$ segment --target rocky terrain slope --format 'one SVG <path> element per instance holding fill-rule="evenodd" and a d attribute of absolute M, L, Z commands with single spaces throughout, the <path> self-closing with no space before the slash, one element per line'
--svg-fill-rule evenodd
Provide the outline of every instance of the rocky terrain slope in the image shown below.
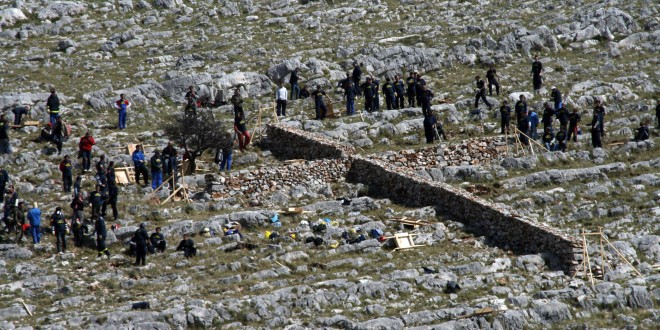
<path fill-rule="evenodd" d="M 64 144 L 63 154 L 76 155 L 78 138 L 89 129 L 97 141 L 93 157 L 103 154 L 119 164 L 131 165 L 126 143 L 147 143 L 147 155 L 167 144 L 162 127 L 169 113 L 181 111 L 187 86 L 195 85 L 202 95 L 230 94 L 235 87 L 242 93 L 255 142 L 246 153 L 235 153 L 235 167 L 229 175 L 207 164 L 208 171 L 185 177 L 193 201 L 161 203 L 170 193 L 132 185 L 120 187 L 120 229 L 109 233 L 111 259 L 96 258 L 93 238 L 61 255 L 55 253 L 53 235 L 37 246 L 3 235 L 0 247 L 0 328 L 58 329 L 95 328 L 171 329 L 175 328 L 400 329 L 656 328 L 660 322 L 660 273 L 660 156 L 657 127 L 646 142 L 630 142 L 636 127 L 647 120 L 654 128 L 659 76 L 660 6 L 656 1 L 334 1 L 114 0 L 100 1 L 0 0 L 0 108 L 10 117 L 14 105 L 31 104 L 30 120 L 48 121 L 45 104 L 50 86 L 57 89 L 63 104 L 62 116 L 71 124 L 74 137 Z M 478 233 L 435 207 L 413 207 L 370 195 L 368 186 L 343 178 L 350 165 L 345 158 L 292 162 L 274 156 L 274 144 L 286 144 L 257 127 L 259 108 L 271 107 L 276 84 L 300 66 L 302 85 L 324 87 L 335 101 L 342 98 L 335 86 L 350 71 L 354 60 L 364 63 L 364 72 L 382 78 L 418 69 L 442 104 L 434 103 L 450 139 L 432 146 L 424 144 L 421 109 L 411 108 L 316 121 L 311 100 L 292 101 L 283 124 L 345 144 L 347 150 L 415 172 L 419 178 L 458 186 L 511 212 L 552 227 L 581 241 L 583 232 L 602 232 L 611 244 L 600 245 L 599 236 L 586 236 L 594 281 L 583 272 L 567 273 L 552 253 L 523 254 L 493 240 L 497 233 Z M 485 109 L 477 118 L 471 116 L 475 75 L 483 75 L 491 63 L 501 76 L 502 92 L 487 99 L 497 106 L 506 99 L 513 103 L 522 93 L 529 98 L 530 108 L 539 112 L 553 85 L 562 90 L 568 108 L 577 108 L 583 117 L 582 133 L 565 153 L 517 150 L 513 140 L 499 135 L 499 120 Z M 52 145 L 34 142 L 40 128 L 28 126 L 9 132 L 14 153 L 0 158 L 22 200 L 39 203 L 46 218 L 59 205 L 69 212 L 70 195 L 61 192 L 60 157 Z M 150 232 L 160 225 L 170 245 L 164 254 L 147 255 L 147 267 L 133 267 L 122 249 L 142 221 Z M 592 149 L 588 124 L 595 98 L 604 101 L 607 110 L 604 148 Z M 402 232 L 415 232 L 417 248 L 393 252 L 393 241 L 368 238 L 371 229 L 381 229 L 387 236 Z M 115 130 L 117 117 L 112 104 L 122 92 L 133 102 L 126 131 Z M 530 64 L 536 53 L 545 65 L 545 83 L 539 95 L 532 95 Z M 199 250 L 197 258 L 187 259 L 174 249 L 183 233 L 192 234 Z M 390 219 L 403 216 L 432 223 L 412 230 Z M 349 245 L 341 235 L 359 228 L 367 240 Z M 242 235 L 223 236 L 222 227 L 235 221 L 242 224 Z M 231 105 L 206 110 L 231 123 Z M 308 212 L 273 218 L 280 209 L 297 206 Z M 444 292 L 450 280 L 460 284 L 459 292 Z M 149 302 L 150 310 L 132 310 L 136 302 Z M 91 191 L 93 178 L 87 173 L 82 190 Z M 328 225 L 322 233 L 311 228 L 321 220 Z M 323 244 L 305 243 L 307 237 L 322 237 Z M 270 114 L 262 114 L 262 125 L 276 121 Z M 204 227 L 217 233 L 211 238 L 199 234 Z M 265 238 L 266 231 L 279 233 L 279 238 Z M 286 158 L 305 158 L 307 151 Z"/>

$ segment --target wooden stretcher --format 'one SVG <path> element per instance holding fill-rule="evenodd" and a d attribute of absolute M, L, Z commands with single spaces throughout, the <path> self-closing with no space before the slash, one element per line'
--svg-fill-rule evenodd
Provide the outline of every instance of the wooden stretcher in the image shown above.
<path fill-rule="evenodd" d="M 413 234 L 405 232 L 406 233 L 395 233 L 394 236 L 386 237 L 384 238 L 389 239 L 394 239 L 396 246 L 394 251 L 407 249 L 425 246 L 423 245 L 416 245 L 413 238 L 419 234 Z"/>
<path fill-rule="evenodd" d="M 25 121 L 20 125 L 10 125 L 11 128 L 20 128 L 28 126 L 33 126 L 37 127 L 40 126 L 40 122 L 38 121 Z"/>
<path fill-rule="evenodd" d="M 123 185 L 127 185 L 133 183 L 135 183 L 135 175 L 134 168 L 132 167 L 118 167 L 120 168 L 115 168 L 115 178 L 117 183 Z"/>

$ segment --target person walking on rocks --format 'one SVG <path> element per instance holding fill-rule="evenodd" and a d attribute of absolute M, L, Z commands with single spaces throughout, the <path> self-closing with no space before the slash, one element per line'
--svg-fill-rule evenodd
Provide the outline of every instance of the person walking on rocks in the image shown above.
<path fill-rule="evenodd" d="M 197 101 L 198 97 L 196 91 L 194 90 L 194 86 L 189 86 L 189 89 L 185 96 L 185 97 L 187 104 L 185 109 L 184 112 L 186 115 L 192 114 L 192 115 L 196 116 L 197 106 Z"/>
<path fill-rule="evenodd" d="M 15 242 L 18 243 L 22 242 L 25 235 L 25 233 L 28 229 L 28 225 L 26 223 L 25 207 L 25 203 L 21 201 L 17 206 L 14 213 L 14 222 L 19 230 L 16 233 L 16 238 Z"/>
<path fill-rule="evenodd" d="M 286 116 L 286 109 L 288 96 L 287 95 L 287 89 L 285 88 L 283 83 L 279 83 L 279 88 L 276 93 L 276 108 L 277 116 Z"/>
<path fill-rule="evenodd" d="M 238 139 L 239 143 L 239 149 L 242 153 L 246 149 L 250 142 L 251 137 L 246 127 L 246 122 L 244 113 L 241 109 L 237 114 L 234 119 L 234 129 Z"/>
<path fill-rule="evenodd" d="M 233 106 L 234 116 L 237 116 L 238 113 L 243 111 L 242 104 L 243 106 L 243 99 L 240 93 L 240 92 L 239 88 L 236 88 L 233 95 L 230 100 Z"/>
<path fill-rule="evenodd" d="M 19 198 L 18 194 L 15 190 L 14 186 L 10 186 L 8 190 L 4 196 L 3 213 L 3 221 L 5 224 L 7 232 L 10 233 L 17 230 L 14 221 L 14 215 L 15 209 L 18 203 L 18 198 Z"/>
<path fill-rule="evenodd" d="M 554 151 L 560 150 L 558 151 L 565 152 L 566 150 L 566 143 L 567 139 L 566 126 L 564 125 L 560 125 L 560 128 L 558 132 L 555 136 L 556 144 L 554 148 Z"/>
<path fill-rule="evenodd" d="M 135 240 L 136 248 L 136 260 L 134 265 L 137 266 L 142 265 L 143 267 L 146 263 L 147 244 L 149 237 L 145 227 L 146 227 L 145 223 L 141 223 L 138 230 L 136 231 L 134 236 Z"/>
<path fill-rule="evenodd" d="M 235 140 L 230 133 L 226 133 L 225 137 L 226 139 L 225 145 L 221 149 L 222 155 L 222 159 L 220 163 L 220 171 L 226 170 L 228 172 L 230 171 L 232 162 L 234 142 Z"/>
<path fill-rule="evenodd" d="M 361 91 L 364 95 L 365 103 L 365 110 L 369 113 L 370 113 L 375 110 L 374 109 L 374 105 L 373 104 L 375 95 L 374 86 L 373 82 L 371 77 L 367 77 L 366 82 L 361 85 L 360 87 Z"/>
<path fill-rule="evenodd" d="M 0 114 L 0 155 L 5 154 L 11 154 L 11 149 L 9 137 L 9 124 L 7 120 L 4 115 L 3 113 L 1 116 Z"/>
<path fill-rule="evenodd" d="M 118 220 L 118 210 L 117 206 L 118 194 L 118 187 L 116 183 L 114 171 L 114 162 L 110 161 L 107 172 L 108 193 L 107 197 L 104 201 L 101 211 L 101 215 L 105 218 L 106 214 L 107 205 L 110 205 L 112 209 L 114 222 Z"/>
<path fill-rule="evenodd" d="M 478 76 L 475 77 L 476 85 L 477 89 L 476 90 L 475 101 L 474 105 L 475 109 L 479 109 L 478 108 L 479 99 L 482 99 L 484 103 L 488 106 L 489 109 L 492 109 L 492 104 L 488 102 L 488 101 L 486 97 L 486 89 L 485 82 Z"/>
<path fill-rule="evenodd" d="M 64 140 L 64 132 L 65 128 L 61 117 L 57 117 L 56 122 L 54 125 L 53 129 L 52 138 L 56 145 L 57 151 L 60 156 L 61 152 Z"/>
<path fill-rule="evenodd" d="M 351 116 L 355 114 L 355 104 L 356 92 L 355 87 L 352 82 L 353 81 L 347 81 L 346 85 L 344 89 L 344 94 L 346 98 L 346 107 L 347 115 Z"/>
<path fill-rule="evenodd" d="M 126 99 L 124 94 L 120 94 L 120 98 L 119 100 L 115 102 L 115 107 L 117 108 L 118 112 L 118 129 L 122 130 L 127 128 L 126 127 L 126 121 L 127 111 L 130 107 L 131 106 L 131 102 L 127 99 Z"/>
<path fill-rule="evenodd" d="M 357 95 L 360 96 L 362 91 L 356 86 L 361 86 L 360 85 L 360 83 L 362 72 L 361 68 L 357 61 L 356 60 L 353 64 L 354 68 L 353 69 L 352 76 L 353 84 L 357 88 Z"/>
<path fill-rule="evenodd" d="M 411 108 L 415 106 L 416 94 L 415 95 L 416 87 L 416 77 L 414 72 L 410 72 L 409 76 L 406 80 L 407 88 L 406 87 L 408 102 L 408 107 Z"/>
<path fill-rule="evenodd" d="M 660 129 L 660 99 L 659 97 L 656 101 L 656 105 L 655 112 L 657 123 L 656 129 Z"/>
<path fill-rule="evenodd" d="M 152 180 L 152 189 L 156 189 L 162 185 L 162 161 L 160 151 L 156 150 L 154 154 L 150 160 L 150 164 Z"/>
<path fill-rule="evenodd" d="M 504 100 L 499 110 L 500 111 L 501 127 L 501 134 L 509 134 L 510 132 L 510 125 L 511 109 L 509 105 L 507 100 Z"/>
<path fill-rule="evenodd" d="M 605 108 L 600 99 L 596 99 L 595 102 L 594 113 L 596 117 L 597 115 L 597 120 L 599 127 L 599 131 L 601 135 L 601 137 L 604 136 L 605 129 L 604 128 L 604 124 Z"/>
<path fill-rule="evenodd" d="M 402 109 L 406 106 L 404 106 L 405 100 L 405 85 L 404 83 L 398 75 L 396 75 L 395 74 L 393 86 L 394 85 L 395 94 L 394 109 Z"/>
<path fill-rule="evenodd" d="M 540 93 L 540 91 L 542 84 L 542 77 L 544 69 L 543 70 L 543 65 L 540 61 L 538 55 L 534 55 L 534 60 L 532 64 L 531 72 L 533 80 L 533 85 L 534 93 L 536 94 Z"/>
<path fill-rule="evenodd" d="M 299 98 L 300 89 L 298 84 L 299 80 L 299 78 L 298 74 L 301 68 L 297 67 L 290 73 L 289 83 L 291 90 L 291 100 L 295 100 Z"/>
<path fill-rule="evenodd" d="M 592 144 L 593 148 L 602 148 L 602 140 L 601 123 L 602 117 L 597 109 L 594 109 L 593 114 L 593 116 L 591 124 L 591 134 Z"/>
<path fill-rule="evenodd" d="M 83 212 L 85 205 L 85 204 L 82 193 L 78 193 L 73 199 L 71 203 L 70 204 L 70 208 L 71 206 L 73 212 L 72 215 L 72 220 L 80 219 L 81 221 L 85 218 L 83 216 Z"/>
<path fill-rule="evenodd" d="M 99 217 L 95 223 L 96 240 L 97 246 L 97 258 L 100 258 L 104 253 L 109 259 L 110 253 L 106 245 L 107 231 L 107 227 L 105 221 L 103 217 Z"/>
<path fill-rule="evenodd" d="M 60 101 L 55 89 L 53 87 L 50 91 L 51 93 L 46 102 L 46 108 L 49 113 L 50 118 L 50 122 L 54 127 L 56 122 L 56 121 L 60 116 Z"/>
<path fill-rule="evenodd" d="M 492 96 L 492 86 L 494 85 L 496 88 L 496 93 L 499 97 L 500 92 L 499 75 L 498 77 L 497 72 L 493 65 L 492 64 L 486 74 L 486 77 L 488 81 L 488 85 L 489 95 Z"/>
<path fill-rule="evenodd" d="M 34 201 L 33 208 L 28 211 L 27 216 L 30 226 L 30 231 L 33 241 L 35 245 L 40 243 L 41 233 L 41 211 L 38 207 L 38 203 Z"/>
<path fill-rule="evenodd" d="M 82 168 L 83 172 L 90 172 L 91 164 L 91 155 L 93 146 L 96 144 L 94 138 L 88 130 L 79 142 L 79 155 L 82 159 Z"/>
<path fill-rule="evenodd" d="M 427 85 L 422 85 L 418 91 L 417 93 L 418 99 L 422 102 L 420 103 L 422 110 L 422 112 L 425 117 L 430 115 L 431 113 L 431 100 L 433 99 L 434 95 L 431 90 L 427 89 Z"/>
<path fill-rule="evenodd" d="M 312 94 L 314 98 L 315 104 L 315 111 L 316 115 L 315 120 L 324 120 L 326 116 L 327 112 L 327 108 L 324 102 L 324 98 L 327 94 L 322 90 L 320 85 L 318 85 L 316 89 Z"/>
<path fill-rule="evenodd" d="M 385 83 L 382 87 L 382 90 L 386 100 L 386 106 L 387 110 L 391 110 L 397 108 L 396 104 L 397 100 L 396 99 L 394 86 L 391 82 L 391 80 L 388 76 Z"/>
<path fill-rule="evenodd" d="M 188 234 L 184 234 L 182 240 L 179 244 L 176 250 L 179 251 L 183 251 L 186 258 L 191 258 L 195 256 L 196 256 L 197 248 L 196 250 L 195 244 L 193 240 L 189 238 Z"/>
<path fill-rule="evenodd" d="M 372 77 L 373 91 L 374 95 L 373 100 L 373 111 L 377 112 L 380 111 L 380 104 L 379 100 L 380 100 L 379 96 L 380 86 L 380 81 L 377 79 Z"/>
<path fill-rule="evenodd" d="M 554 105 L 554 110 L 557 110 L 563 107 L 563 101 L 561 92 L 558 90 L 556 86 L 552 86 L 551 89 L 551 93 L 550 98 Z"/>
<path fill-rule="evenodd" d="M 136 184 L 139 184 L 141 174 L 144 178 L 144 186 L 147 186 L 149 184 L 148 173 L 146 167 L 146 162 L 144 154 L 141 145 L 137 145 L 135 150 L 132 155 L 132 159 L 134 163 L 135 171 L 135 178 Z"/>
<path fill-rule="evenodd" d="M 518 100 L 515 105 L 515 111 L 517 123 L 518 122 L 522 120 L 528 121 L 528 111 L 527 106 L 526 99 L 524 95 L 520 95 Z"/>
<path fill-rule="evenodd" d="M 53 226 L 56 239 L 56 244 L 57 252 L 61 254 L 61 253 L 66 252 L 66 238 L 67 224 L 61 209 L 61 207 L 56 207 L 55 212 L 51 216 L 51 225 Z"/>
<path fill-rule="evenodd" d="M 6 186 L 9 182 L 10 181 L 9 177 L 9 173 L 6 170 L 2 164 L 0 164 L 0 196 L 4 195 L 6 190 Z"/>
<path fill-rule="evenodd" d="M 95 190 L 90 193 L 89 196 L 89 202 L 91 205 L 92 209 L 91 214 L 91 218 L 93 219 L 97 219 L 100 214 L 101 208 L 105 198 L 104 197 L 101 190 L 101 186 L 97 185 L 96 184 Z"/>
<path fill-rule="evenodd" d="M 581 117 L 579 113 L 577 108 L 574 108 L 572 112 L 568 117 L 569 124 L 566 141 L 570 141 L 572 136 L 573 138 L 573 142 L 577 142 L 578 128 L 578 124 L 581 120 Z"/>
<path fill-rule="evenodd" d="M 30 106 L 28 105 L 21 105 L 17 106 L 12 109 L 12 113 L 14 114 L 14 125 L 19 126 L 21 125 L 22 121 L 22 116 L 28 114 L 30 110 Z"/>
<path fill-rule="evenodd" d="M 551 106 L 548 102 L 544 102 L 544 110 L 542 116 L 542 122 L 544 126 L 544 130 L 549 127 L 552 132 L 552 124 L 554 120 L 554 118 L 555 112 Z"/>
<path fill-rule="evenodd" d="M 63 190 L 65 192 L 71 192 L 71 188 L 73 183 L 73 164 L 70 159 L 70 155 L 65 155 L 62 161 L 59 166 L 59 170 L 60 170 L 62 174 Z"/>

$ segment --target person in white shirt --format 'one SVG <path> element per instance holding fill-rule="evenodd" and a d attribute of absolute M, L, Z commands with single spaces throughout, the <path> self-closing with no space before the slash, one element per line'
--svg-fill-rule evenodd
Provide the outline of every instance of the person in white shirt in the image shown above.
<path fill-rule="evenodd" d="M 288 96 L 287 89 L 285 88 L 283 82 L 278 85 L 280 86 L 276 93 L 276 108 L 277 116 L 286 116 L 286 112 L 287 96 Z"/>

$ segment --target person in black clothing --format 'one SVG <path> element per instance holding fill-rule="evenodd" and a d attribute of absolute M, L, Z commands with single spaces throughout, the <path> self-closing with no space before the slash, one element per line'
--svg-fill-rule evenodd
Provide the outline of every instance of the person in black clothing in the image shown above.
<path fill-rule="evenodd" d="M 634 140 L 636 142 L 648 140 L 650 136 L 649 131 L 649 127 L 644 122 L 640 122 L 640 127 L 636 129 Z"/>
<path fill-rule="evenodd" d="M 291 90 L 291 100 L 295 100 L 299 98 L 300 90 L 299 86 L 298 85 L 299 78 L 298 73 L 300 69 L 297 67 L 290 73 L 289 83 Z"/>
<path fill-rule="evenodd" d="M 548 102 L 544 102 L 544 109 L 542 117 L 542 122 L 544 125 L 544 130 L 549 127 L 551 131 L 552 129 L 553 117 L 555 114 L 555 112 Z"/>
<path fill-rule="evenodd" d="M 83 245 L 83 236 L 84 232 L 83 225 L 80 219 L 72 219 L 71 222 L 72 222 L 71 227 L 71 231 L 73 234 L 74 246 L 77 247 L 82 247 Z"/>
<path fill-rule="evenodd" d="M 172 141 L 170 141 L 167 146 L 163 149 L 161 153 L 163 168 L 163 177 L 167 179 L 171 176 L 173 172 L 173 165 L 176 166 L 176 150 L 174 146 Z"/>
<path fill-rule="evenodd" d="M 108 257 L 110 257 L 110 253 L 107 247 L 105 242 L 107 235 L 107 228 L 103 217 L 99 217 L 95 223 L 95 227 L 97 247 L 97 258 L 102 256 L 104 253 Z"/>
<path fill-rule="evenodd" d="M 373 102 L 375 93 L 374 88 L 373 82 L 371 77 L 368 77 L 365 83 L 364 83 L 360 86 L 361 90 L 364 94 L 365 102 L 365 111 L 370 112 L 374 111 L 374 107 Z"/>
<path fill-rule="evenodd" d="M 659 129 L 660 129 L 660 98 L 655 102 L 657 102 L 655 110 L 656 117 L 657 121 L 657 125 L 656 128 Z"/>
<path fill-rule="evenodd" d="M 551 127 L 545 127 L 544 129 L 544 133 L 542 137 L 542 141 L 548 151 L 553 151 L 553 148 L 551 144 L 554 138 L 554 135 L 551 129 Z"/>
<path fill-rule="evenodd" d="M 17 126 L 21 125 L 22 120 L 22 116 L 29 113 L 30 107 L 29 105 L 25 105 L 21 106 L 17 106 L 12 109 L 12 113 L 14 114 L 14 125 L 18 125 Z"/>
<path fill-rule="evenodd" d="M 395 75 L 394 81 L 393 85 L 394 85 L 395 94 L 394 109 L 403 109 L 404 107 L 405 85 L 404 83 L 398 75 Z"/>
<path fill-rule="evenodd" d="M 537 54 L 535 57 L 534 55 L 534 61 L 532 64 L 531 72 L 533 79 L 533 86 L 534 92 L 536 95 L 540 91 L 542 84 L 543 65 L 539 60 L 539 58 Z"/>
<path fill-rule="evenodd" d="M 511 109 L 509 105 L 507 100 L 504 100 L 502 105 L 499 110 L 500 111 L 501 127 L 501 134 L 510 133 L 510 125 Z"/>
<path fill-rule="evenodd" d="M 528 111 L 527 106 L 526 99 L 524 95 L 520 95 L 519 99 L 520 100 L 516 102 L 515 107 L 516 120 L 519 122 L 522 120 L 528 121 Z"/>
<path fill-rule="evenodd" d="M 316 115 L 315 120 L 324 120 L 327 113 L 327 109 L 324 103 L 324 99 L 323 99 L 326 94 L 323 90 L 322 90 L 320 85 L 318 85 L 316 89 L 312 94 L 314 98 L 315 104 L 315 113 Z"/>
<path fill-rule="evenodd" d="M 48 110 L 50 117 L 50 123 L 54 126 L 56 122 L 56 119 L 59 118 L 60 108 L 60 101 L 58 97 L 54 88 L 51 88 L 51 93 L 47 100 L 46 105 L 46 109 Z"/>
<path fill-rule="evenodd" d="M 362 73 L 362 71 L 358 62 L 354 62 L 353 65 L 354 66 L 352 74 L 353 85 L 356 86 L 356 92 L 359 97 L 361 94 L 361 90 L 359 90 L 358 86 L 360 86 L 360 82 Z"/>
<path fill-rule="evenodd" d="M 114 166 L 114 161 L 110 161 L 107 168 L 106 173 L 106 180 L 108 187 L 115 185 L 116 185 L 116 176 Z"/>
<path fill-rule="evenodd" d="M 191 258 L 197 255 L 196 254 L 197 249 L 195 248 L 195 244 L 193 240 L 189 238 L 188 234 L 184 234 L 182 240 L 179 244 L 176 250 L 179 251 L 183 251 L 186 258 Z"/>
<path fill-rule="evenodd" d="M 489 95 L 493 96 L 492 95 L 492 86 L 494 85 L 496 88 L 496 93 L 499 97 L 500 92 L 499 75 L 498 77 L 497 72 L 493 65 L 492 64 L 486 74 L 486 77 L 488 81 L 488 85 Z"/>
<path fill-rule="evenodd" d="M 595 101 L 594 114 L 598 117 L 597 120 L 599 127 L 599 131 L 601 135 L 601 137 L 603 136 L 605 131 L 604 128 L 604 124 L 605 108 L 602 103 L 601 99 L 596 99 Z"/>
<path fill-rule="evenodd" d="M 134 238 L 135 236 L 136 252 L 136 260 L 135 265 L 137 266 L 141 264 L 143 266 L 145 265 L 146 261 L 147 243 L 149 239 L 148 234 L 145 227 L 146 226 L 143 222 L 135 233 Z"/>
<path fill-rule="evenodd" d="M 5 194 L 6 188 L 7 183 L 9 183 L 9 173 L 5 170 L 3 165 L 1 163 L 0 166 L 0 196 L 2 196 Z"/>
<path fill-rule="evenodd" d="M 71 189 L 73 181 L 72 175 L 73 173 L 73 164 L 70 159 L 70 155 L 65 155 L 63 161 L 60 163 L 59 168 L 62 174 L 63 188 L 64 192 L 71 192 Z"/>
<path fill-rule="evenodd" d="M 566 150 L 566 144 L 567 138 L 566 127 L 565 125 L 561 125 L 559 130 L 555 137 L 556 143 L 557 143 L 555 146 L 554 151 L 560 150 L 561 152 L 565 152 Z"/>
<path fill-rule="evenodd" d="M 56 207 L 55 212 L 51 216 L 51 225 L 53 226 L 56 239 L 56 244 L 57 252 L 61 253 L 66 251 L 66 232 L 67 226 L 66 221 L 62 212 L 61 207 Z"/>
<path fill-rule="evenodd" d="M 486 93 L 485 82 L 478 76 L 475 77 L 476 85 L 477 89 L 475 97 L 475 101 L 474 105 L 475 109 L 478 109 L 478 105 L 479 99 L 482 99 L 485 104 L 491 109 L 492 108 L 492 104 L 487 101 L 486 97 Z"/>
<path fill-rule="evenodd" d="M 520 142 L 524 145 L 529 145 L 529 142 L 526 133 L 529 129 L 529 121 L 528 121 L 526 116 L 524 117 L 518 117 L 517 124 L 517 128 L 520 132 L 519 137 Z"/>
<path fill-rule="evenodd" d="M 193 86 L 189 86 L 189 89 L 185 96 L 185 97 L 187 104 L 185 109 L 184 112 L 186 115 L 191 111 L 193 115 L 196 115 L 197 107 L 197 99 L 198 97 L 195 90 Z"/>
<path fill-rule="evenodd" d="M 563 106 L 558 109 L 555 110 L 555 114 L 560 123 L 560 126 L 566 126 L 568 125 L 568 121 L 569 113 L 567 108 Z"/>
<path fill-rule="evenodd" d="M 150 253 L 154 253 L 158 252 L 162 253 L 165 251 L 166 247 L 166 241 L 164 236 L 161 232 L 161 228 L 157 226 L 154 233 L 152 233 L 149 239 L 151 244 L 150 245 Z"/>
<path fill-rule="evenodd" d="M 344 93 L 346 100 L 346 107 L 347 115 L 351 116 L 355 114 L 355 105 L 356 91 L 355 87 L 352 82 L 350 80 L 345 83 L 344 87 Z"/>
<path fill-rule="evenodd" d="M 56 144 L 57 152 L 58 150 L 58 155 L 61 154 L 62 147 L 64 139 L 64 126 L 61 117 L 58 116 L 54 125 L 52 135 L 53 142 Z"/>
<path fill-rule="evenodd" d="M 410 72 L 409 76 L 406 80 L 407 87 L 406 92 L 407 90 L 408 103 L 408 107 L 414 107 L 415 105 L 416 93 L 415 95 L 416 89 L 416 79 L 415 74 L 414 72 Z"/>
<path fill-rule="evenodd" d="M 301 99 L 305 99 L 310 97 L 311 95 L 308 89 L 307 85 L 304 85 L 302 89 L 299 94 L 299 98 Z"/>
<path fill-rule="evenodd" d="M 550 97 L 554 104 L 554 110 L 557 110 L 563 107 L 563 103 L 562 96 L 561 92 L 555 86 L 551 86 L 551 93 Z"/>
<path fill-rule="evenodd" d="M 425 117 L 430 115 L 431 113 L 431 101 L 434 96 L 434 95 L 431 90 L 427 89 L 426 85 L 422 85 L 419 90 L 417 94 L 422 110 L 422 112 Z"/>
<path fill-rule="evenodd" d="M 379 95 L 380 86 L 380 82 L 379 80 L 372 77 L 373 91 L 374 95 L 373 100 L 373 111 L 379 112 L 378 111 L 380 110 L 379 105 L 380 105 L 379 100 L 380 100 Z"/>
<path fill-rule="evenodd" d="M 9 154 L 11 153 L 11 149 L 10 142 L 8 134 L 9 134 L 9 124 L 4 115 L 3 113 L 1 116 L 0 114 L 0 154 Z"/>
<path fill-rule="evenodd" d="M 70 208 L 71 207 L 73 212 L 72 217 L 73 220 L 80 219 L 82 222 L 83 218 L 83 213 L 85 204 L 84 202 L 83 195 L 82 193 L 78 193 L 76 197 L 75 196 L 70 204 Z"/>
<path fill-rule="evenodd" d="M 602 135 L 600 122 L 601 118 L 598 112 L 598 110 L 594 109 L 592 122 L 591 123 L 591 130 L 592 146 L 595 148 L 602 148 L 602 143 L 601 139 Z"/>
<path fill-rule="evenodd" d="M 578 114 L 578 109 L 574 108 L 572 114 L 568 115 L 569 125 L 566 142 L 567 141 L 569 141 L 573 136 L 573 142 L 577 142 L 578 124 L 581 120 L 581 117 L 579 113 Z"/>
<path fill-rule="evenodd" d="M 391 82 L 391 80 L 388 76 L 385 83 L 382 87 L 382 90 L 385 97 L 387 110 L 391 110 L 396 107 L 396 99 L 394 86 Z"/>
<path fill-rule="evenodd" d="M 106 211 L 107 205 L 111 205 L 113 216 L 114 221 L 117 221 L 118 217 L 118 210 L 117 206 L 118 194 L 118 188 L 116 184 L 114 185 L 108 185 L 108 194 L 106 199 L 105 197 L 102 207 L 101 212 L 102 216 L 106 217 Z"/>
<path fill-rule="evenodd" d="M 243 101 L 242 97 L 238 88 L 236 88 L 234 92 L 234 94 L 231 98 L 230 102 L 231 102 L 233 106 L 234 116 L 237 116 L 238 113 L 243 111 L 242 105 Z"/>
<path fill-rule="evenodd" d="M 436 137 L 436 133 L 434 132 L 437 120 L 436 116 L 431 113 L 429 113 L 429 114 L 425 116 L 423 123 L 426 141 L 427 144 L 432 144 Z"/>
<path fill-rule="evenodd" d="M 15 223 L 13 222 L 14 218 L 15 209 L 19 198 L 18 194 L 13 186 L 10 186 L 8 190 L 4 195 L 3 214 L 3 221 L 6 226 L 8 234 L 9 233 L 16 230 Z"/>
<path fill-rule="evenodd" d="M 421 106 L 422 105 L 423 93 L 422 93 L 424 89 L 421 87 L 426 87 L 426 82 L 420 74 L 416 71 L 415 70 L 416 76 L 416 84 L 415 86 L 416 90 L 415 95 L 416 93 L 417 102 L 417 106 Z"/>
<path fill-rule="evenodd" d="M 101 187 L 97 184 L 95 190 L 90 193 L 89 196 L 89 203 L 90 203 L 92 207 L 91 218 L 93 219 L 97 219 L 100 214 L 101 208 L 103 204 L 104 200 L 104 198 L 101 191 Z"/>

